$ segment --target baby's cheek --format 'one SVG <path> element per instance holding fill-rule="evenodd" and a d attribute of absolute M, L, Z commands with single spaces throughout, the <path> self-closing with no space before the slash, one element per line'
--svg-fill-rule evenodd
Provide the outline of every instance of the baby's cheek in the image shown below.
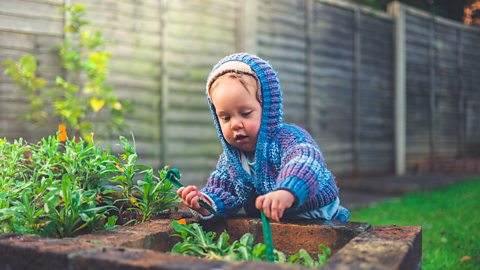
<path fill-rule="evenodd" d="M 226 141 L 227 139 L 227 142 L 231 144 L 231 140 L 230 138 L 228 129 L 222 125 L 221 128 L 222 134 L 225 139 Z"/>

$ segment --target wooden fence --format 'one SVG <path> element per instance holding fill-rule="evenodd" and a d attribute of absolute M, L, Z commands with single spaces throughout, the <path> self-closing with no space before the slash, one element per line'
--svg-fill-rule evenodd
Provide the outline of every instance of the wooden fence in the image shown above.
<path fill-rule="evenodd" d="M 410 167 L 420 160 L 426 160 L 460 158 L 470 156 L 479 156 L 480 152 L 480 86 L 480 50 L 478 46 L 480 42 L 480 29 L 468 27 L 437 17 L 433 17 L 423 12 L 410 8 L 404 8 L 404 14 L 399 19 L 405 22 L 405 31 L 406 75 L 407 118 L 406 123 L 407 144 L 406 151 L 407 160 Z"/>
<path fill-rule="evenodd" d="M 112 59 L 109 81 L 121 98 L 133 101 L 136 110 L 128 119 L 142 162 L 159 167 L 164 163 L 181 168 L 186 182 L 203 183 L 215 166 L 221 147 L 206 103 L 204 84 L 211 67 L 225 55 L 239 51 L 255 53 L 268 60 L 278 72 L 284 95 L 285 120 L 307 128 L 317 140 L 331 170 L 337 175 L 392 174 L 402 161 L 411 170 L 422 160 L 480 155 L 480 93 L 478 89 L 480 74 L 480 31 L 400 5 L 393 6 L 390 13 L 374 11 L 354 5 L 325 0 L 279 0 L 275 1 L 243 0 L 232 1 L 200 0 L 17 0 L 0 2 L 0 59 L 17 58 L 28 52 L 38 57 L 40 75 L 50 78 L 62 72 L 48 48 L 62 41 L 65 13 L 59 8 L 74 3 L 86 5 L 89 18 L 111 42 L 108 46 Z M 25 109 L 26 101 L 6 76 L 0 76 L 0 136 L 14 139 L 21 136 L 32 140 L 55 131 L 55 126 L 39 131 L 15 119 Z M 104 142 L 115 147 L 117 138 Z M 404 109 L 398 95 L 405 96 Z M 403 45 L 400 55 L 397 44 Z"/>

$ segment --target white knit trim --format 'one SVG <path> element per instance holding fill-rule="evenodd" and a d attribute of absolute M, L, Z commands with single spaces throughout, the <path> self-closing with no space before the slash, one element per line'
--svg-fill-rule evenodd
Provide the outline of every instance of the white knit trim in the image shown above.
<path fill-rule="evenodd" d="M 192 209 L 190 209 L 191 212 L 194 216 L 199 218 L 203 220 L 208 220 L 213 218 L 214 216 L 214 214 L 211 214 L 207 216 L 205 216 L 198 212 Z M 215 203 L 211 198 L 211 197 L 207 195 L 202 192 L 202 194 L 210 203 L 212 207 L 215 211 L 217 211 L 217 207 Z"/>

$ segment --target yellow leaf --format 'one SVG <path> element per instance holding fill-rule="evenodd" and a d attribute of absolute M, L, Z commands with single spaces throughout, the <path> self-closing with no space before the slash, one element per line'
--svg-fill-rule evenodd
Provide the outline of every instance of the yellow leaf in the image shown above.
<path fill-rule="evenodd" d="M 105 101 L 103 100 L 99 100 L 95 98 L 93 98 L 90 100 L 90 104 L 94 112 L 96 112 L 100 111 L 103 107 L 105 103 Z"/>
<path fill-rule="evenodd" d="M 116 102 L 113 106 L 113 108 L 117 110 L 121 110 L 122 108 L 122 104 L 120 102 Z"/>
<path fill-rule="evenodd" d="M 93 140 L 93 133 L 89 133 L 91 134 L 83 134 L 82 137 L 88 142 L 92 142 Z"/>
<path fill-rule="evenodd" d="M 91 34 L 89 30 L 83 30 L 80 35 L 80 38 L 83 40 L 88 40 L 86 39 L 90 38 L 90 34 Z"/>
<path fill-rule="evenodd" d="M 73 33 L 75 31 L 74 27 L 70 24 L 69 24 L 65 26 L 64 27 L 64 31 L 69 33 Z"/>
<path fill-rule="evenodd" d="M 94 87 L 90 84 L 86 84 L 84 88 L 84 92 L 87 94 L 93 93 L 94 91 Z"/>

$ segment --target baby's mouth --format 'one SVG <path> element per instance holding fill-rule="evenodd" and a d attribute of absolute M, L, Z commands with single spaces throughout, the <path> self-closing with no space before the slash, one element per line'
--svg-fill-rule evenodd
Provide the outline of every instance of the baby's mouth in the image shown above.
<path fill-rule="evenodd" d="M 235 141 L 240 141 L 248 137 L 249 136 L 243 135 L 238 135 L 234 137 Z"/>

